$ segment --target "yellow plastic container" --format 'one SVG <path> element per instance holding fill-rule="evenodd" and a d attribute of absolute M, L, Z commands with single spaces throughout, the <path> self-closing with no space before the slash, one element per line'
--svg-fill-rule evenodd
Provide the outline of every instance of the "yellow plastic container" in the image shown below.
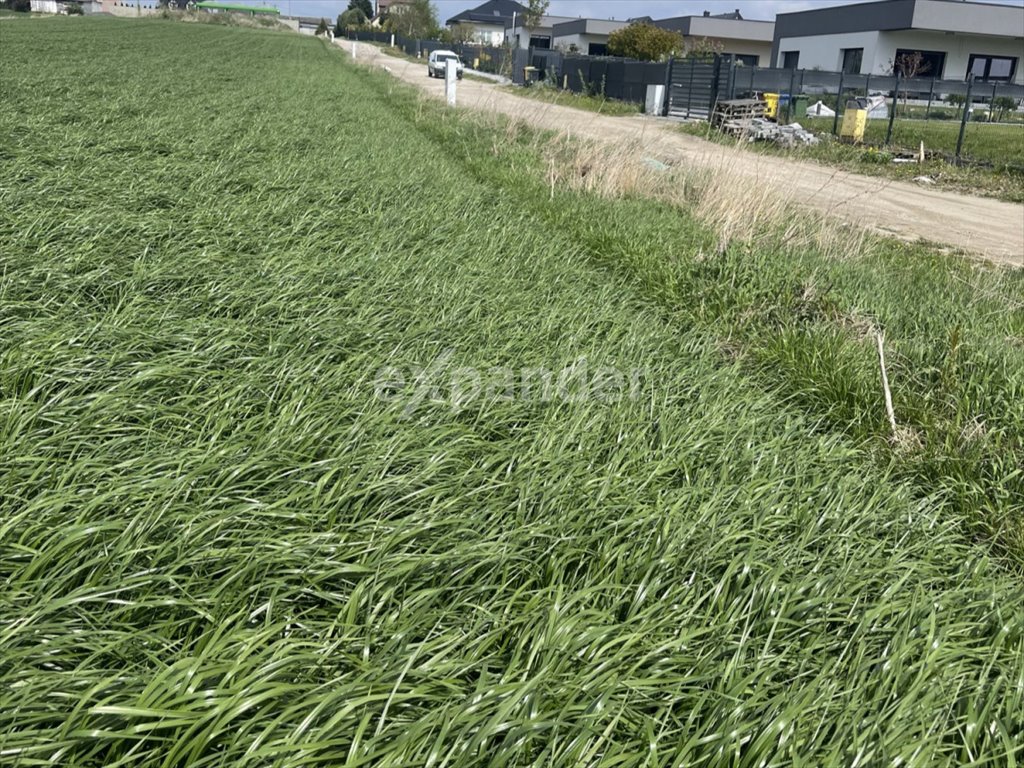
<path fill-rule="evenodd" d="M 763 93 L 762 96 L 767 105 L 765 116 L 772 119 L 777 119 L 779 109 L 780 93 Z"/>
<path fill-rule="evenodd" d="M 861 108 L 853 101 L 853 107 L 848 106 L 844 114 L 840 134 L 840 138 L 857 143 L 863 143 L 867 121 L 867 110 Z"/>

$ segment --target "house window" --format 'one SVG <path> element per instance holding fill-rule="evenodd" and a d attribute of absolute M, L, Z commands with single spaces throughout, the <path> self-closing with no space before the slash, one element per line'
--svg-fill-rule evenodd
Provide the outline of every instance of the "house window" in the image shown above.
<path fill-rule="evenodd" d="M 1014 57 L 998 57 L 972 54 L 969 58 L 967 72 L 967 76 L 974 75 L 975 79 L 987 82 L 1012 82 L 1016 69 L 1018 59 Z"/>
<path fill-rule="evenodd" d="M 590 43 L 588 47 L 588 55 L 593 56 L 607 56 L 607 44 L 595 43 Z"/>
<path fill-rule="evenodd" d="M 894 72 L 899 71 L 905 77 L 941 78 L 944 70 L 946 54 L 942 52 L 932 51 L 923 51 L 911 49 L 897 49 L 894 58 Z"/>
<path fill-rule="evenodd" d="M 551 45 L 551 36 L 535 35 L 530 37 L 529 46 L 538 49 L 550 49 Z"/>
<path fill-rule="evenodd" d="M 863 57 L 863 48 L 850 48 L 848 49 L 842 49 L 842 72 L 845 74 L 860 74 Z"/>
<path fill-rule="evenodd" d="M 790 51 L 782 53 L 783 59 L 782 66 L 786 69 L 797 69 L 799 65 L 799 51 Z"/>

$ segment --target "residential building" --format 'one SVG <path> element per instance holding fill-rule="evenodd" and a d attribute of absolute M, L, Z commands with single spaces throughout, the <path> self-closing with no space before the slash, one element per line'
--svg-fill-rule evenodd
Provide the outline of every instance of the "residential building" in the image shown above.
<path fill-rule="evenodd" d="M 599 19 L 581 18 L 555 24 L 552 28 L 552 47 L 566 51 L 577 52 L 588 55 L 599 56 L 607 55 L 608 38 L 611 33 L 628 25 L 628 21 L 605 20 Z"/>
<path fill-rule="evenodd" d="M 505 31 L 522 19 L 527 10 L 525 6 L 514 0 L 489 0 L 481 5 L 464 11 L 448 19 L 446 23 L 450 29 L 458 25 L 469 26 L 473 31 L 473 41 L 487 45 L 498 46 L 505 42 Z"/>
<path fill-rule="evenodd" d="M 561 23 L 576 20 L 576 17 L 552 16 L 545 16 L 541 17 L 536 25 L 528 29 L 523 24 L 521 20 L 517 18 L 514 26 L 510 26 L 506 31 L 506 40 L 512 43 L 514 47 L 525 49 L 531 47 L 541 49 L 549 49 L 553 47 L 553 27 Z"/>
<path fill-rule="evenodd" d="M 403 6 L 408 6 L 413 0 L 375 0 L 375 13 L 369 22 L 371 27 L 382 27 L 385 20 L 388 14 L 394 12 L 401 12 Z"/>
<path fill-rule="evenodd" d="M 909 62 L 917 62 L 915 76 L 963 81 L 970 74 L 983 83 L 1024 83 L 1024 5 L 1005 5 L 959 0 L 882 0 L 778 15 L 772 45 L 772 61 L 780 67 L 840 71 L 853 74 L 892 74 L 896 68 L 906 71 Z"/>
<path fill-rule="evenodd" d="M 685 16 L 652 21 L 655 26 L 679 32 L 688 46 L 695 45 L 705 40 L 721 48 L 722 53 L 736 56 L 737 61 L 747 66 L 770 66 L 775 26 L 773 22 L 744 19 L 738 10 L 727 14 L 712 15 L 706 10 L 702 16 Z"/>
<path fill-rule="evenodd" d="M 101 12 L 101 4 L 99 0 L 69 0 L 66 2 L 59 0 L 30 0 L 30 10 L 35 13 L 62 14 L 69 14 L 69 6 L 76 6 L 76 8 L 72 8 L 71 12 L 80 9 L 84 15 L 90 15 Z"/>

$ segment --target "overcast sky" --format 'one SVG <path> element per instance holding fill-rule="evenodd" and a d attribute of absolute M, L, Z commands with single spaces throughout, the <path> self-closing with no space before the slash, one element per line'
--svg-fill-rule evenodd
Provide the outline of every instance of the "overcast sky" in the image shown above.
<path fill-rule="evenodd" d="M 549 14 L 554 15 L 625 19 L 640 16 L 659 18 L 701 14 L 705 9 L 715 14 L 739 9 L 744 18 L 771 20 L 775 14 L 865 1 L 861 0 L 550 0 Z M 348 0 L 267 0 L 266 4 L 275 5 L 285 14 L 334 18 L 348 6 Z M 434 0 L 442 25 L 449 18 L 462 11 L 480 5 L 484 0 Z M 986 0 L 1011 5 L 1023 5 L 1024 0 Z M 526 0 L 518 0 L 524 4 Z"/>

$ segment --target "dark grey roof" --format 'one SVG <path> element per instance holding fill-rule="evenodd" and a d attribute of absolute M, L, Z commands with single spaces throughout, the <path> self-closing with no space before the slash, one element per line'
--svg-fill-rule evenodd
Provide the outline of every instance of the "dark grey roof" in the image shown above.
<path fill-rule="evenodd" d="M 472 23 L 493 24 L 505 26 L 511 24 L 514 15 L 521 16 L 529 11 L 525 6 L 514 0 L 488 0 L 481 5 L 462 12 L 448 19 L 446 23 L 450 25 L 461 23 Z"/>

